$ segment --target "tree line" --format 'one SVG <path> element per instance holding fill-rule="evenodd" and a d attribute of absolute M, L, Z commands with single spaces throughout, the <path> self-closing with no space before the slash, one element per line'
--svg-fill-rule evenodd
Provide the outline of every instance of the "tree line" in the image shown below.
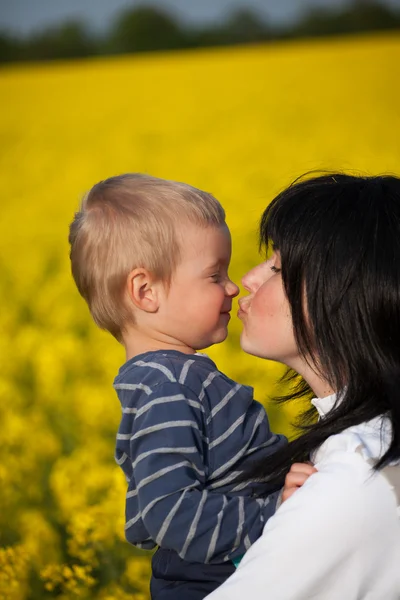
<path fill-rule="evenodd" d="M 248 9 L 239 10 L 231 14 L 223 23 L 216 25 L 208 25 L 196 28 L 182 25 L 170 15 L 156 7 L 139 7 L 126 10 L 120 13 L 104 34 L 95 34 L 85 23 L 78 21 L 69 21 L 26 37 L 18 37 L 5 32 L 0 32 L 0 62 L 49 60 L 56 59 L 68 59 L 94 56 L 182 49 L 241 44 L 256 43 L 277 40 L 400 29 L 400 10 L 395 10 L 375 0 L 354 0 L 350 5 L 337 9 L 317 8 L 308 11 L 294 24 L 284 27 L 273 26 Z"/>

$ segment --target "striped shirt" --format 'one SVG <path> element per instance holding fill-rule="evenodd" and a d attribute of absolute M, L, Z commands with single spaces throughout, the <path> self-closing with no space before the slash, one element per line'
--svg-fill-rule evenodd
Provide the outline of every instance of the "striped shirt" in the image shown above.
<path fill-rule="evenodd" d="M 236 481 L 251 462 L 278 450 L 286 442 L 285 437 L 271 434 L 264 407 L 253 399 L 253 388 L 236 383 L 217 370 L 216 366 L 206 355 L 189 355 L 171 350 L 147 352 L 135 357 L 122 366 L 114 384 L 123 409 L 116 445 L 116 460 L 123 470 L 128 482 L 125 531 L 127 540 L 140 548 L 151 549 L 157 546 L 174 550 L 185 560 L 205 563 L 226 561 L 240 557 L 261 534 L 266 521 L 275 511 L 277 493 L 261 498 L 256 497 L 258 483 L 243 483 Z"/>

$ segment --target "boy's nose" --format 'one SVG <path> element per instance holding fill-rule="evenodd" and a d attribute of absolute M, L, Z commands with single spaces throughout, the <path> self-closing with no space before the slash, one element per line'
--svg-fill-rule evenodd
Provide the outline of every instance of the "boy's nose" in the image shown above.
<path fill-rule="evenodd" d="M 232 297 L 232 298 L 237 296 L 239 293 L 239 287 L 232 281 L 230 279 L 226 287 L 226 292 L 228 296 Z"/>

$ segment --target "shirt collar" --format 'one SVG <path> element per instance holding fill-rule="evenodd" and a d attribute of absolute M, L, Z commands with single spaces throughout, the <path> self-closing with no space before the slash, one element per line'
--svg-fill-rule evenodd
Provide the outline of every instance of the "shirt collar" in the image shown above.
<path fill-rule="evenodd" d="M 320 417 L 326 416 L 334 407 L 336 402 L 337 397 L 336 393 L 322 398 L 313 398 L 310 403 L 316 408 Z"/>

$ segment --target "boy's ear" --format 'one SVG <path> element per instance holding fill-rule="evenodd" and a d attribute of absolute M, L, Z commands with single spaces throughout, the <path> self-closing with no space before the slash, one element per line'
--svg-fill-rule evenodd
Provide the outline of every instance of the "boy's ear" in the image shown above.
<path fill-rule="evenodd" d="M 157 312 L 159 305 L 159 283 L 149 271 L 143 268 L 137 268 L 129 273 L 127 280 L 127 292 L 130 300 L 137 309 L 152 313 Z"/>

